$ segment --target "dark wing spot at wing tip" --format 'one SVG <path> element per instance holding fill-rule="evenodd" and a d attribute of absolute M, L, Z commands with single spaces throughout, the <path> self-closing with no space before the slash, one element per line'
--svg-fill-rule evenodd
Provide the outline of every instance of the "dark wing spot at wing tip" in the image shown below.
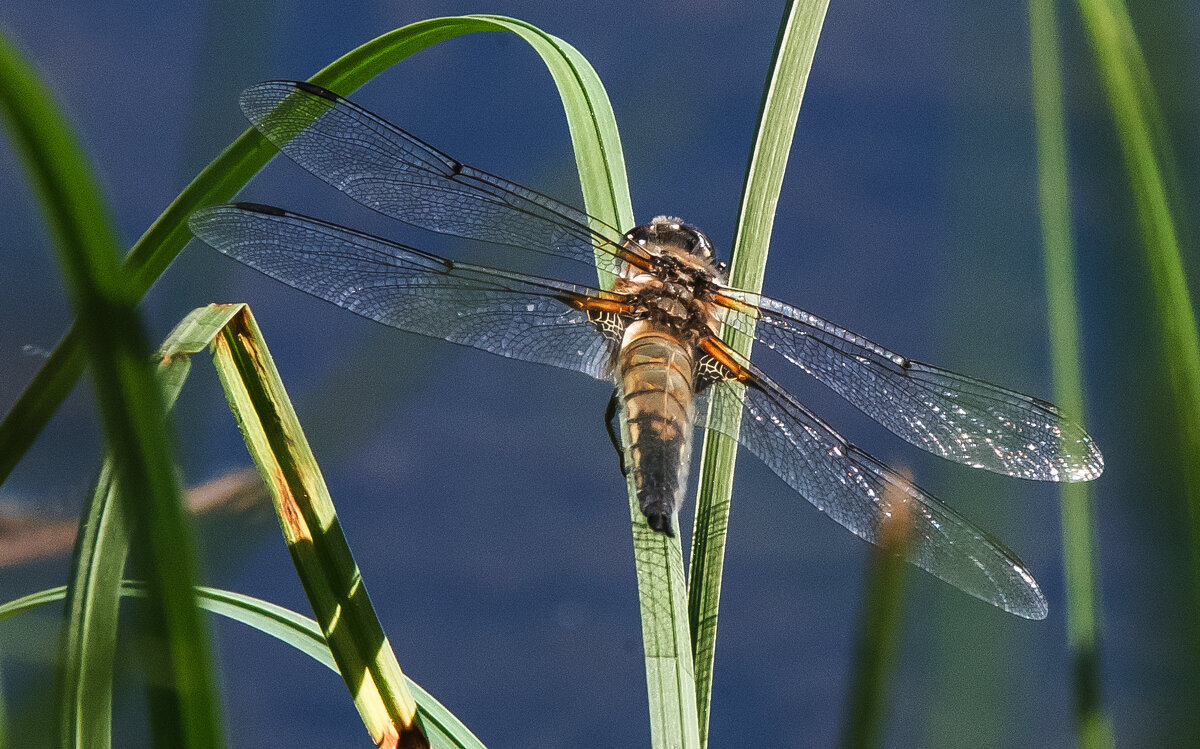
<path fill-rule="evenodd" d="M 282 209 L 273 206 L 251 202 L 238 202 L 233 205 L 238 209 L 275 216 L 284 216 L 288 213 Z"/>
<path fill-rule="evenodd" d="M 1029 396 L 1030 401 L 1039 408 L 1054 415 L 1060 415 L 1060 411 L 1057 406 L 1050 402 L 1034 396 Z"/>
<path fill-rule="evenodd" d="M 340 97 L 336 94 L 316 84 L 304 81 L 294 83 L 298 89 L 332 101 L 337 101 Z"/>
<path fill-rule="evenodd" d="M 736 377 L 748 387 L 765 393 L 769 391 L 765 383 L 757 376 L 747 370 L 743 373 L 748 376 L 742 377 Z"/>
<path fill-rule="evenodd" d="M 462 173 L 463 167 L 462 163 L 455 160 L 450 164 L 450 176 L 456 176 Z"/>

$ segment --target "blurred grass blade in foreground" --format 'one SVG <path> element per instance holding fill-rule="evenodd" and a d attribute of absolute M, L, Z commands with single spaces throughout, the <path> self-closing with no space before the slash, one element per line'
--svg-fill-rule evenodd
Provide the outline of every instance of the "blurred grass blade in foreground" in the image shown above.
<path fill-rule="evenodd" d="M 55 743 L 60 746 L 98 747 L 111 745 L 114 671 L 121 583 L 129 551 L 128 521 L 120 507 L 129 500 L 122 497 L 123 486 L 116 473 L 113 459 L 110 454 L 104 462 L 96 488 L 89 499 L 77 526 L 79 531 L 72 556 L 71 579 L 66 598 L 66 619 L 60 639 L 56 686 L 57 736 Z M 190 367 L 188 357 L 166 357 L 158 369 L 158 382 L 162 388 L 165 408 L 169 411 L 177 399 Z"/>
<path fill-rule="evenodd" d="M 841 746 L 856 749 L 881 746 L 886 726 L 888 701 L 902 631 L 908 563 L 907 558 L 910 528 L 908 515 L 913 509 L 893 487 L 885 505 L 893 509 L 879 518 L 880 543 L 870 549 L 870 559 L 866 573 L 854 669 L 843 722 Z M 911 480 L 911 473 L 902 469 L 905 478 Z"/>
<path fill-rule="evenodd" d="M 1076 293 L 1075 256 L 1071 226 L 1071 208 L 1066 125 L 1062 87 L 1061 55 L 1053 0 L 1029 0 L 1031 75 L 1039 183 L 1040 211 L 1055 399 L 1065 413 L 1081 419 L 1085 411 L 1081 323 Z M 1113 729 L 1101 702 L 1099 630 L 1101 616 L 1091 487 L 1084 482 L 1060 486 L 1066 605 L 1067 642 L 1072 661 L 1075 718 L 1078 746 L 1098 749 L 1114 745 Z"/>
<path fill-rule="evenodd" d="M 1200 462 L 1196 458 L 1200 453 L 1200 338 L 1171 203 L 1181 198 L 1170 194 L 1166 175 L 1175 171 L 1174 158 L 1142 50 L 1125 4 L 1119 0 L 1079 0 L 1078 6 L 1095 55 L 1115 125 L 1140 226 L 1147 265 L 1150 270 L 1161 327 L 1162 343 L 1174 392 L 1184 488 L 1190 514 L 1194 594 L 1200 597 Z"/>
<path fill-rule="evenodd" d="M 152 734 L 158 744 L 182 747 L 214 747 L 223 743 L 206 628 L 193 599 L 193 559 L 162 400 L 128 286 L 119 265 L 116 233 L 93 173 L 66 120 L 38 78 L 7 39 L 0 34 L 0 111 L 44 214 L 79 326 L 78 336 L 90 367 L 107 447 L 113 457 L 113 472 L 122 486 L 119 511 L 130 523 L 134 564 L 148 576 L 151 603 L 142 619 L 142 665 L 146 672 Z M 40 429 L 18 418 L 14 428 L 26 445 Z M 4 445 L 5 460 L 16 460 Z M 75 361 L 81 369 L 85 358 L 76 355 Z"/>

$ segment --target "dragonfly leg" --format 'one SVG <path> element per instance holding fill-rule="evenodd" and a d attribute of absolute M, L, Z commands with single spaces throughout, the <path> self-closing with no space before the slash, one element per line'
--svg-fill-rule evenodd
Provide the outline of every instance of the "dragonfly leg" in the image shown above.
<path fill-rule="evenodd" d="M 605 412 L 605 422 L 609 437 L 618 456 L 619 464 L 622 475 L 626 475 L 626 468 L 624 452 L 621 442 L 620 428 L 616 421 L 620 411 L 619 390 L 614 388 Z"/>

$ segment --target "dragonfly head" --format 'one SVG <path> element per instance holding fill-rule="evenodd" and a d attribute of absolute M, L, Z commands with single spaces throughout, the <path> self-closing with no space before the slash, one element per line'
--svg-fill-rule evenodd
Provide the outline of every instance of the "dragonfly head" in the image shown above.
<path fill-rule="evenodd" d="M 695 256 L 709 262 L 714 262 L 714 253 L 712 244 L 703 232 L 675 217 L 665 216 L 657 216 L 650 223 L 633 228 L 628 235 L 631 240 L 642 246 L 658 246 L 665 252 L 682 253 Z"/>

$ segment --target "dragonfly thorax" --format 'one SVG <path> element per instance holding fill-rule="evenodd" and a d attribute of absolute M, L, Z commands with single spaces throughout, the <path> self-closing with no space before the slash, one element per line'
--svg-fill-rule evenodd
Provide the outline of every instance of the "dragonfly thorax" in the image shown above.
<path fill-rule="evenodd" d="M 633 318 L 651 321 L 677 331 L 681 338 L 691 338 L 708 334 L 716 329 L 718 313 L 712 302 L 712 295 L 724 282 L 723 274 L 715 262 L 711 243 L 701 231 L 677 218 L 658 216 L 648 224 L 637 226 L 626 234 L 630 249 L 640 256 L 654 259 L 649 269 L 628 264 L 612 290 L 629 295 L 634 311 Z"/>
<path fill-rule="evenodd" d="M 661 259 L 660 270 L 674 276 L 680 281 L 694 284 L 700 282 L 724 282 L 723 275 L 716 262 L 712 244 L 703 232 L 675 217 L 657 216 L 650 223 L 635 227 L 626 234 L 627 240 L 641 252 Z M 665 281 L 674 280 L 670 278 L 661 278 Z"/>
<path fill-rule="evenodd" d="M 719 324 L 719 308 L 711 302 L 710 287 L 707 283 L 697 284 L 672 280 L 664 281 L 650 274 L 641 274 L 631 279 L 619 279 L 613 290 L 627 294 L 632 310 L 631 319 L 648 321 L 658 326 L 674 331 L 680 341 L 694 342 L 698 338 L 716 331 Z"/>

